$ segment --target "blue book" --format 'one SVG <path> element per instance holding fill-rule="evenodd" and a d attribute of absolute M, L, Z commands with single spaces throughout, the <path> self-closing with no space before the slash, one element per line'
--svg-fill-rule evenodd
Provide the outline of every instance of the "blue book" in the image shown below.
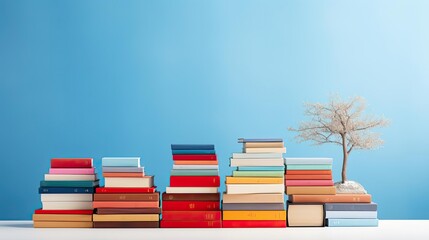
<path fill-rule="evenodd" d="M 378 225 L 378 219 L 327 219 L 326 222 L 328 227 L 377 227 Z"/>
<path fill-rule="evenodd" d="M 257 139 L 253 139 L 239 138 L 238 141 L 239 143 L 254 142 L 283 142 L 283 139 L 279 138 L 267 138 Z"/>
<path fill-rule="evenodd" d="M 172 154 L 176 155 L 185 154 L 215 154 L 215 150 L 172 150 Z"/>
<path fill-rule="evenodd" d="M 174 150 L 213 150 L 215 149 L 213 144 L 171 144 L 171 149 Z"/>
<path fill-rule="evenodd" d="M 332 169 L 332 165 L 328 164 L 297 164 L 293 165 L 288 165 L 286 166 L 287 170 L 330 170 Z"/>
<path fill-rule="evenodd" d="M 325 203 L 325 211 L 377 211 L 377 204 L 375 203 Z"/>
<path fill-rule="evenodd" d="M 285 167 L 286 166 L 239 166 L 238 169 L 240 171 L 284 171 Z"/>
<path fill-rule="evenodd" d="M 85 188 L 94 187 L 99 185 L 99 181 L 98 180 L 94 181 L 82 181 L 78 180 L 80 181 L 41 181 L 40 183 L 40 187 L 65 187 L 78 188 L 82 187 Z"/>
<path fill-rule="evenodd" d="M 87 193 L 91 194 L 95 192 L 95 188 L 91 187 L 87 188 L 81 187 L 76 188 L 68 187 L 40 187 L 39 189 L 39 193 L 42 194 L 53 194 L 72 193 Z"/>
<path fill-rule="evenodd" d="M 105 167 L 140 167 L 140 158 L 138 157 L 103 157 L 102 160 L 102 166 Z"/>

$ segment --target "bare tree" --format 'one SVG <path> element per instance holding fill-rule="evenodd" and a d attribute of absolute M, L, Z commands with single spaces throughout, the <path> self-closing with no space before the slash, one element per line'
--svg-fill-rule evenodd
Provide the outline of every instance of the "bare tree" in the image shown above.
<path fill-rule="evenodd" d="M 298 132 L 296 138 L 299 142 L 312 141 L 317 145 L 328 143 L 339 144 L 342 148 L 343 154 L 342 177 L 342 183 L 347 182 L 347 163 L 349 155 L 353 149 L 376 149 L 384 143 L 377 133 L 369 131 L 376 127 L 388 126 L 389 121 L 383 118 L 377 118 L 370 116 L 361 116 L 366 107 L 365 100 L 361 97 L 354 97 L 345 102 L 337 96 L 333 96 L 327 104 L 317 103 L 306 103 L 305 115 L 309 116 L 311 119 L 300 124 L 299 128 L 289 128 L 289 130 Z"/>

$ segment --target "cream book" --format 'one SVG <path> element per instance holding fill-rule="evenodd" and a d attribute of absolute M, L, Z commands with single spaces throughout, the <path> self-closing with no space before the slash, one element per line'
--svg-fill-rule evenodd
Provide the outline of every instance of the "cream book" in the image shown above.
<path fill-rule="evenodd" d="M 282 153 L 233 153 L 232 156 L 232 158 L 237 158 L 235 159 L 241 158 L 248 159 L 252 158 L 253 159 L 260 159 L 277 158 L 283 158 L 283 157 Z"/>
<path fill-rule="evenodd" d="M 223 197 L 223 203 L 284 203 L 284 193 L 268 194 L 230 194 L 224 193 L 222 197 Z"/>
<path fill-rule="evenodd" d="M 92 202 L 93 200 L 93 194 L 41 194 L 41 201 L 44 202 Z"/>
<path fill-rule="evenodd" d="M 218 188 L 216 187 L 167 187 L 166 189 L 166 193 L 216 193 L 218 192 Z"/>
<path fill-rule="evenodd" d="M 230 165 L 231 167 L 246 166 L 284 166 L 284 160 L 281 158 L 276 159 L 272 158 L 273 159 L 243 159 L 237 158 L 239 159 L 233 158 L 231 158 L 230 161 Z"/>
<path fill-rule="evenodd" d="M 97 180 L 97 176 L 95 174 L 89 175 L 74 175 L 56 174 L 45 174 L 44 176 L 44 180 L 47 181 L 69 181 L 67 180 L 74 181 L 93 181 Z"/>
<path fill-rule="evenodd" d="M 244 149 L 245 148 L 280 148 L 284 147 L 284 143 L 282 142 L 247 142 L 243 144 Z"/>
<path fill-rule="evenodd" d="M 218 170 L 218 165 L 173 165 L 173 169 L 178 170 Z"/>
<path fill-rule="evenodd" d="M 45 210 L 86 210 L 93 209 L 93 203 L 91 202 L 42 202 L 42 209 Z"/>
<path fill-rule="evenodd" d="M 106 177 L 105 180 L 105 187 L 125 187 L 123 188 L 129 187 L 144 188 L 153 187 L 153 176 L 146 176 L 142 177 Z"/>
<path fill-rule="evenodd" d="M 319 204 L 312 205 L 308 204 L 301 205 L 299 204 L 288 204 L 287 215 L 288 226 L 295 227 L 324 227 L 324 214 L 323 205 Z"/>
<path fill-rule="evenodd" d="M 286 153 L 286 147 L 281 147 L 283 148 L 245 148 L 242 150 L 246 153 Z"/>
<path fill-rule="evenodd" d="M 226 184 L 226 190 L 227 194 L 243 194 L 262 193 L 283 193 L 285 192 L 285 188 L 284 184 Z"/>

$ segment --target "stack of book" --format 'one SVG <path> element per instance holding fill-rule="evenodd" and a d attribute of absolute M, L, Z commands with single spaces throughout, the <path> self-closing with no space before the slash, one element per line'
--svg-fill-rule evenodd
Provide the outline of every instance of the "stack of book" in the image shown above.
<path fill-rule="evenodd" d="M 55 158 L 51 160 L 51 166 L 48 174 L 45 173 L 44 180 L 40 182 L 39 194 L 41 194 L 42 208 L 35 211 L 33 218 L 35 228 L 93 228 L 92 218 L 93 210 L 93 197 L 94 189 L 98 184 L 98 180 L 93 167 L 93 160 L 90 158 Z"/>
<path fill-rule="evenodd" d="M 315 201 L 302 202 L 296 200 L 301 197 L 316 196 L 330 196 L 335 195 L 336 191 L 334 185 L 332 175 L 332 158 L 286 158 L 285 161 L 286 168 L 285 179 L 286 192 L 289 196 L 288 207 L 288 227 L 295 227 L 303 226 L 324 227 L 324 207 L 323 202 Z"/>
<path fill-rule="evenodd" d="M 220 185 L 220 179 L 218 169 L 218 162 L 215 150 L 214 145 L 186 144 L 171 144 L 174 163 L 170 178 L 170 186 L 166 188 L 166 192 L 162 196 L 162 215 L 161 228 L 221 228 L 220 194 L 218 188 Z"/>
<path fill-rule="evenodd" d="M 286 227 L 286 214 L 284 200 L 284 164 L 283 155 L 286 151 L 282 139 L 239 139 L 239 143 L 243 143 L 243 153 L 233 153 L 230 159 L 230 167 L 237 167 L 231 176 L 226 176 L 226 193 L 224 193 L 222 206 L 223 212 L 223 227 L 227 228 L 242 227 Z"/>
<path fill-rule="evenodd" d="M 94 197 L 94 207 L 97 213 L 93 215 L 94 228 L 158 228 L 161 210 L 160 208 L 159 193 L 154 185 L 154 176 L 145 176 L 144 168 L 140 166 L 140 157 L 106 157 L 102 159 L 102 169 L 105 182 L 105 187 L 97 188 Z"/>

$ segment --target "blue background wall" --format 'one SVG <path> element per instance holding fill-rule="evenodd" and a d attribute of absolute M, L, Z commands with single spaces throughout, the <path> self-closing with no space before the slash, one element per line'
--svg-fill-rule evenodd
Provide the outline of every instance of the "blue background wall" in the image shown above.
<path fill-rule="evenodd" d="M 345 97 L 359 95 L 367 99 L 370 113 L 383 114 L 391 120 L 390 127 L 380 130 L 386 143 L 384 148 L 374 151 L 352 152 L 348 176 L 364 184 L 379 205 L 379 216 L 383 219 L 429 219 L 429 163 L 427 155 L 429 84 L 429 1 L 319 1 L 36 1 L 0 1 L 0 135 L 1 177 L 0 219 L 30 219 L 33 210 L 41 206 L 37 190 L 39 182 L 47 171 L 51 157 L 93 157 L 99 168 L 101 156 L 141 156 L 147 172 L 155 175 L 160 192 L 165 190 L 172 165 L 170 143 L 214 143 L 219 154 L 222 178 L 233 170 L 227 166 L 230 153 L 240 151 L 240 145 L 235 141 L 239 137 L 283 137 L 288 148 L 287 156 L 330 156 L 335 158 L 335 179 L 340 180 L 341 150 L 335 146 L 316 147 L 309 144 L 297 144 L 287 129 L 303 120 L 303 102 L 325 101 L 333 92 Z"/>

